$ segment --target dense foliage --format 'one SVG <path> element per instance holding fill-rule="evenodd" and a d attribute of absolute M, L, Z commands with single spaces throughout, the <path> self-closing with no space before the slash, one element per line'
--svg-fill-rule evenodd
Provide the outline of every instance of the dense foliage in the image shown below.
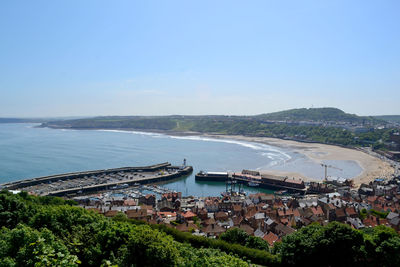
<path fill-rule="evenodd" d="M 237 228 L 231 228 L 224 233 L 219 236 L 220 239 L 230 243 L 234 243 L 242 245 L 246 247 L 262 250 L 267 250 L 269 249 L 268 244 L 266 241 L 258 237 L 248 235 L 244 230 Z"/>
<path fill-rule="evenodd" d="M 281 255 L 282 264 L 286 266 L 399 266 L 400 260 L 400 236 L 392 229 L 384 226 L 380 226 L 372 229 L 367 229 L 363 232 L 353 229 L 347 225 L 335 222 L 324 227 L 317 224 L 315 224 L 302 228 L 295 233 L 284 237 L 281 243 L 277 244 L 274 248 L 275 252 Z"/>

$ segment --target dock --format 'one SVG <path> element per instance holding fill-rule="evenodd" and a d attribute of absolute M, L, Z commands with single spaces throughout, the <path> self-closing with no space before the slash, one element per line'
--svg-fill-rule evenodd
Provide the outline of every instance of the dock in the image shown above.
<path fill-rule="evenodd" d="M 0 185 L 1 188 L 9 190 L 18 190 L 25 191 L 44 196 L 61 196 L 116 189 L 137 185 L 154 183 L 166 181 L 188 175 L 193 171 L 192 166 L 172 166 L 169 162 L 154 165 L 141 167 L 126 167 L 100 170 L 96 170 L 79 172 L 60 174 L 17 181 Z"/>
<path fill-rule="evenodd" d="M 247 185 L 251 184 L 259 186 L 263 188 L 275 190 L 286 190 L 293 193 L 305 194 L 306 190 L 305 185 L 303 181 L 281 176 L 266 175 L 262 175 L 257 171 L 244 170 L 239 173 L 217 172 L 200 172 L 195 175 L 196 181 L 210 182 L 225 182 L 234 181 Z"/>

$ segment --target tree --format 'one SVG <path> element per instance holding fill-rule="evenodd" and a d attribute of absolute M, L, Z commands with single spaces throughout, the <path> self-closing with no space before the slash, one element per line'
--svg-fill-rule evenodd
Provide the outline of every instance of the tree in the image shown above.
<path fill-rule="evenodd" d="M 231 228 L 224 233 L 220 235 L 220 239 L 230 243 L 234 243 L 251 248 L 262 250 L 269 250 L 269 248 L 268 243 L 264 240 L 258 237 L 248 235 L 244 230 L 237 228 Z"/>
<path fill-rule="evenodd" d="M 335 222 L 324 227 L 317 224 L 313 224 L 303 228 L 293 234 L 284 237 L 280 246 L 280 251 L 283 265 L 314 266 L 345 266 L 356 265 L 364 261 L 364 242 L 362 233 L 351 228 L 347 225 Z"/>
<path fill-rule="evenodd" d="M 372 229 L 370 233 L 365 233 L 365 239 L 367 255 L 368 259 L 375 265 L 377 266 L 381 265 L 386 266 L 400 266 L 400 236 L 391 228 L 387 227 L 383 225 L 381 225 Z"/>

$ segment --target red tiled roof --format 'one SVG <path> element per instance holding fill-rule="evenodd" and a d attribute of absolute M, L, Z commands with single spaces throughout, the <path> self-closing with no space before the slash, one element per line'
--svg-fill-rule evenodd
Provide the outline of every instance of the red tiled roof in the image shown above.
<path fill-rule="evenodd" d="M 312 207 L 311 210 L 313 213 L 313 214 L 317 216 L 324 215 L 324 213 L 321 207 L 319 206 L 315 207 Z"/>
<path fill-rule="evenodd" d="M 133 199 L 126 199 L 128 200 L 124 200 L 124 205 L 127 206 L 133 206 L 137 205 L 137 202 Z"/>
<path fill-rule="evenodd" d="M 190 211 L 186 211 L 185 213 L 181 213 L 181 214 L 185 219 L 194 217 L 197 215 L 195 214 L 194 213 Z"/>
<path fill-rule="evenodd" d="M 349 207 L 345 209 L 347 215 L 350 216 L 357 215 L 357 213 L 354 208 L 355 207 Z"/>
<path fill-rule="evenodd" d="M 267 241 L 270 246 L 273 246 L 274 244 L 279 238 L 278 236 L 271 232 L 270 232 L 262 238 L 266 241 Z"/>

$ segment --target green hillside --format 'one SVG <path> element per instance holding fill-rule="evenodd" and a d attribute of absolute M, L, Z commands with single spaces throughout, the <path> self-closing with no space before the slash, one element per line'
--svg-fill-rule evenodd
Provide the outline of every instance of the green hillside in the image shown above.
<path fill-rule="evenodd" d="M 43 127 L 81 129 L 117 129 L 168 132 L 166 133 L 188 132 L 265 137 L 270 137 L 288 139 L 300 141 L 313 142 L 349 146 L 362 146 L 367 145 L 382 146 L 382 141 L 388 141 L 391 133 L 398 130 L 392 129 L 374 129 L 374 126 L 388 124 L 384 121 L 370 117 L 363 117 L 347 113 L 335 108 L 314 108 L 312 109 L 296 109 L 254 116 L 184 116 L 180 115 L 170 116 L 112 116 L 47 122 L 40 125 Z M 304 125 L 303 121 L 312 122 Z"/>
<path fill-rule="evenodd" d="M 383 120 L 394 123 L 400 123 L 400 115 L 383 115 L 381 116 L 375 116 L 373 117 L 381 120 Z"/>
<path fill-rule="evenodd" d="M 304 108 L 287 110 L 278 112 L 259 115 L 258 117 L 269 120 L 284 121 L 324 121 L 337 122 L 364 123 L 381 123 L 384 121 L 382 120 L 371 117 L 359 116 L 352 114 L 346 113 L 340 109 L 327 107 L 325 108 Z"/>

